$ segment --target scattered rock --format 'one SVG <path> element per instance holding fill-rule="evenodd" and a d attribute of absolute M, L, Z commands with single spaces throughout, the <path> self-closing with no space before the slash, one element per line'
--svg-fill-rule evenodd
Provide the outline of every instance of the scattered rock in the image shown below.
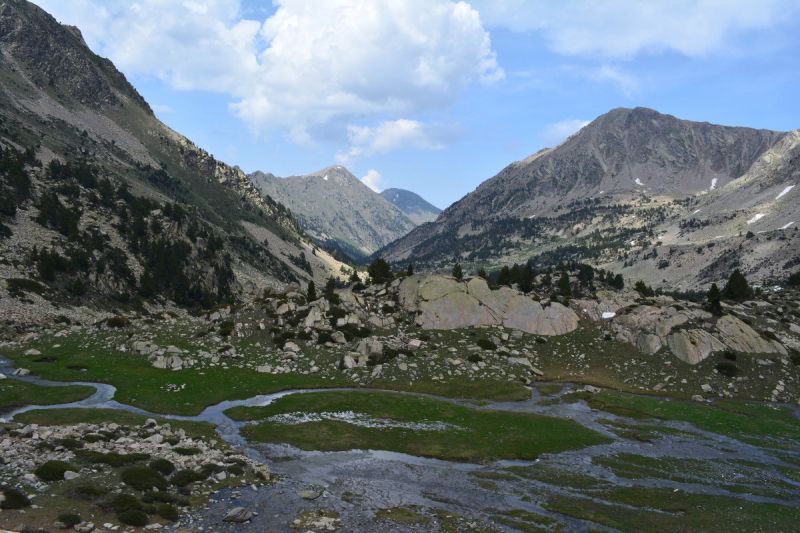
<path fill-rule="evenodd" d="M 235 507 L 227 512 L 223 520 L 224 522 L 239 523 L 247 522 L 253 518 L 254 514 L 253 512 L 248 510 L 243 507 Z"/>

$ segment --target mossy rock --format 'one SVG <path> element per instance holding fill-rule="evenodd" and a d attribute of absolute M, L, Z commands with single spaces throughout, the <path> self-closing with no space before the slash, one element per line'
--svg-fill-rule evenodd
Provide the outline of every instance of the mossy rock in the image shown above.
<path fill-rule="evenodd" d="M 121 473 L 121 478 L 124 483 L 135 489 L 143 491 L 151 489 L 154 487 L 164 491 L 167 487 L 167 481 L 161 473 L 147 466 L 140 465 L 136 465 L 124 469 Z"/>
<path fill-rule="evenodd" d="M 44 463 L 37 468 L 34 472 L 38 478 L 44 481 L 51 482 L 60 481 L 64 479 L 64 473 L 69 470 L 78 470 L 77 468 L 64 461 L 51 460 Z"/>

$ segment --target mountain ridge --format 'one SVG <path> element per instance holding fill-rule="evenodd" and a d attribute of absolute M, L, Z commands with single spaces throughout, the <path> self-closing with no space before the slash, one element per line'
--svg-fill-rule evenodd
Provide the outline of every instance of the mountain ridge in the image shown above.
<path fill-rule="evenodd" d="M 436 219 L 442 210 L 427 201 L 419 195 L 409 190 L 397 188 L 389 188 L 380 193 L 381 196 L 399 209 L 418 226 Z"/>
<path fill-rule="evenodd" d="M 386 244 L 407 233 L 414 227 L 414 223 L 399 209 L 373 191 L 341 165 L 333 165 L 309 174 L 282 178 L 262 172 L 256 172 L 249 175 L 250 179 L 260 191 L 288 206 L 303 228 L 323 246 L 341 250 L 354 259 L 364 258 Z"/>

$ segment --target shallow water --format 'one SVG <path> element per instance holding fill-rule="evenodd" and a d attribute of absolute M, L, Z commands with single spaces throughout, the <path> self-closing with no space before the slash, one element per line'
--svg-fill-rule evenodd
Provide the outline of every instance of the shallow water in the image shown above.
<path fill-rule="evenodd" d="M 222 439 L 252 459 L 265 463 L 282 479 L 271 486 L 221 490 L 204 510 L 182 520 L 181 525 L 193 525 L 216 531 L 292 531 L 288 526 L 301 511 L 313 509 L 327 509 L 339 512 L 345 531 L 366 531 L 375 529 L 374 512 L 382 508 L 413 505 L 442 509 L 468 519 L 484 520 L 499 511 L 521 509 L 556 517 L 570 531 L 586 531 L 588 523 L 547 512 L 537 505 L 543 495 L 556 493 L 573 494 L 574 489 L 518 476 L 480 481 L 475 474 L 501 473 L 508 477 L 507 467 L 548 467 L 562 472 L 588 476 L 612 486 L 635 486 L 681 490 L 700 494 L 729 495 L 755 502 L 771 502 L 800 506 L 800 484 L 780 474 L 775 467 L 787 466 L 768 450 L 704 431 L 682 422 L 659 422 L 663 426 L 682 431 L 679 435 L 660 434 L 652 443 L 623 438 L 614 433 L 609 421 L 636 427 L 643 422 L 590 409 L 584 402 L 543 404 L 535 387 L 530 400 L 515 402 L 493 402 L 477 407 L 466 402 L 420 394 L 481 409 L 527 412 L 569 419 L 614 439 L 611 443 L 555 454 L 547 454 L 534 461 L 499 461 L 481 465 L 422 458 L 394 452 L 363 450 L 340 452 L 308 452 L 286 445 L 251 444 L 239 433 L 245 423 L 231 420 L 223 411 L 236 406 L 264 406 L 283 396 L 316 392 L 312 390 L 294 390 L 223 402 L 208 407 L 196 416 L 160 415 L 114 401 L 115 386 L 86 382 L 54 382 L 33 376 L 13 377 L 13 366 L 0 357 L 0 371 L 10 378 L 45 386 L 85 385 L 96 388 L 95 394 L 78 402 L 46 406 L 29 405 L 5 414 L 5 419 L 33 409 L 94 408 L 120 409 L 143 415 L 176 420 L 207 422 L 213 424 Z M 593 463 L 592 458 L 623 453 L 652 457 L 744 461 L 761 464 L 768 484 L 775 486 L 774 497 L 742 493 L 731 493 L 713 482 L 688 483 L 652 478 L 632 480 L 616 477 L 611 471 Z M 250 524 L 225 525 L 220 520 L 228 509 L 239 504 L 260 513 Z M 319 499 L 310 502 L 297 496 L 297 491 L 314 487 L 322 493 Z M 380 529 L 387 531 L 408 531 L 406 526 L 393 526 L 381 521 Z M 569 392 L 573 387 L 567 384 L 557 396 Z M 785 484 L 798 488 L 787 493 Z"/>

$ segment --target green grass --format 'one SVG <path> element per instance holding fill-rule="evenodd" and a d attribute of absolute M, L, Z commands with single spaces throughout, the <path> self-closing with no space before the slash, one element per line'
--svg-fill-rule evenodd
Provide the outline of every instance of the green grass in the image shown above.
<path fill-rule="evenodd" d="M 397 523 L 410 526 L 415 525 L 425 525 L 429 523 L 430 519 L 416 510 L 412 507 L 395 507 L 380 509 L 376 512 L 376 518 L 383 520 L 388 520 Z"/>
<path fill-rule="evenodd" d="M 26 405 L 50 405 L 77 401 L 89 397 L 95 392 L 92 387 L 80 386 L 47 387 L 10 379 L 5 379 L 0 382 L 0 411 L 7 410 Z"/>
<path fill-rule="evenodd" d="M 16 416 L 15 421 L 28 424 L 35 423 L 41 425 L 73 425 L 83 423 L 93 424 L 116 423 L 121 425 L 134 427 L 143 425 L 149 417 L 121 410 L 107 409 L 87 409 L 75 408 L 73 409 L 38 410 L 29 411 Z M 218 438 L 212 424 L 202 422 L 180 421 L 156 418 L 160 424 L 168 423 L 174 428 L 181 428 L 191 437 Z"/>
<path fill-rule="evenodd" d="M 237 420 L 260 420 L 282 413 L 310 413 L 352 411 L 370 417 L 404 422 L 421 423 L 442 422 L 453 426 L 439 431 L 399 428 L 369 428 L 338 421 L 323 421 L 289 425 L 266 421 L 246 426 L 243 431 L 244 436 L 256 441 L 289 443 L 303 449 L 329 451 L 355 449 L 378 449 L 458 461 L 484 461 L 498 459 L 532 459 L 544 453 L 551 453 L 609 442 L 606 438 L 572 421 L 525 413 L 477 410 L 445 401 L 384 392 L 360 392 L 336 391 L 292 395 L 281 398 L 266 407 L 229 409 L 226 414 Z"/>
<path fill-rule="evenodd" d="M 48 379 L 60 381 L 91 381 L 111 384 L 117 388 L 115 400 L 156 413 L 186 415 L 197 415 L 206 407 L 225 400 L 243 399 L 260 394 L 266 394 L 293 389 L 324 388 L 352 386 L 352 382 L 343 375 L 337 379 L 325 379 L 315 374 L 260 374 L 248 368 L 185 369 L 177 372 L 153 368 L 146 358 L 108 348 L 125 342 L 126 334 L 110 330 L 97 337 L 69 336 L 56 339 L 44 338 L 13 351 L 2 352 L 4 356 L 22 363 L 34 373 Z M 520 383 L 491 380 L 442 383 L 426 380 L 421 380 L 413 384 L 379 381 L 372 383 L 369 387 L 409 390 L 451 397 L 499 400 L 514 400 L 527 399 L 531 393 Z M 55 360 L 49 362 L 35 362 L 21 353 L 28 348 L 37 348 Z M 176 331 L 171 344 L 183 346 Z M 166 390 L 169 385 L 179 385 L 178 390 Z"/>
<path fill-rule="evenodd" d="M 797 526 L 798 512 L 796 508 L 773 504 L 752 503 L 736 498 L 695 494 L 665 489 L 635 487 L 631 488 L 620 488 L 592 494 L 592 499 L 559 495 L 550 496 L 543 506 L 548 510 L 576 518 L 590 521 L 623 531 L 673 532 L 698 532 L 717 531 L 750 533 L 756 531 L 795 531 Z"/>
<path fill-rule="evenodd" d="M 793 494 L 797 487 L 779 479 L 777 470 L 772 473 L 763 465 L 729 461 L 702 459 L 703 460 L 662 457 L 655 458 L 629 454 L 620 454 L 615 456 L 593 458 L 593 462 L 609 469 L 617 476 L 635 480 L 643 478 L 665 479 L 677 482 L 710 485 L 735 493 L 746 493 L 778 498 Z"/>
<path fill-rule="evenodd" d="M 708 404 L 676 399 L 669 400 L 653 397 L 641 396 L 609 391 L 604 391 L 588 398 L 587 402 L 592 408 L 601 410 L 622 416 L 645 419 L 649 418 L 689 422 L 700 429 L 738 439 L 752 444 L 795 448 L 800 440 L 800 421 L 789 409 L 772 407 L 764 404 L 732 401 L 719 401 Z"/>

